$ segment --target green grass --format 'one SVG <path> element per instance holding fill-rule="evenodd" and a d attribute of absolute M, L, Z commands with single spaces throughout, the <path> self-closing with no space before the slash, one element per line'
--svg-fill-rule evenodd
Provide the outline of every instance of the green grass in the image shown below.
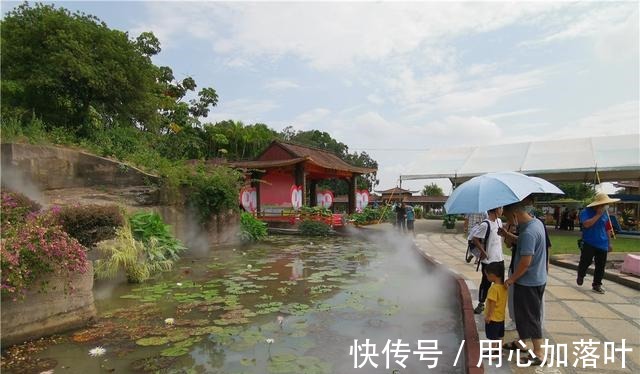
<path fill-rule="evenodd" d="M 551 255 L 562 254 L 579 254 L 579 250 L 577 246 L 577 241 L 580 236 L 579 235 L 555 234 L 551 234 L 550 239 L 552 244 Z M 640 238 L 636 239 L 630 238 L 618 238 L 612 239 L 613 249 L 614 252 L 640 252 Z M 511 255 L 511 250 L 503 246 L 503 254 L 507 255 Z"/>
<path fill-rule="evenodd" d="M 551 253 L 552 255 L 559 254 L 573 253 L 578 254 L 579 250 L 577 246 L 577 241 L 580 236 L 556 235 L 551 234 L 550 239 L 552 244 Z M 611 240 L 614 252 L 640 252 L 640 239 L 628 238 L 616 238 Z"/>

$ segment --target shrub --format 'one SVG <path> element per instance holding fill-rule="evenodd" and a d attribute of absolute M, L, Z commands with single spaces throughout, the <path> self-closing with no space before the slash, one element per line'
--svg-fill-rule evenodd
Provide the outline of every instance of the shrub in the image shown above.
<path fill-rule="evenodd" d="M 267 224 L 259 220 L 249 213 L 243 212 L 240 217 L 240 234 L 241 240 L 245 242 L 258 241 L 264 238 L 267 234 Z"/>
<path fill-rule="evenodd" d="M 123 225 L 123 216 L 119 207 L 114 205 L 110 206 L 92 205 L 84 205 L 82 206 L 68 206 L 61 208 L 58 217 L 60 223 L 65 231 L 75 238 L 82 244 L 88 247 L 100 241 L 115 238 L 115 233 L 117 228 Z"/>
<path fill-rule="evenodd" d="M 359 225 L 363 225 L 371 223 L 376 223 L 379 221 L 394 221 L 394 213 L 390 207 L 382 207 L 374 208 L 368 207 L 364 208 L 362 212 L 350 215 L 350 219 L 352 219 L 355 223 Z"/>
<path fill-rule="evenodd" d="M 14 235 L 7 237 L 0 245 L 2 278 L 1 283 L 2 295 L 11 295 L 14 300 L 32 286 L 39 277 L 54 273 L 67 279 L 66 286 L 73 290 L 70 281 L 73 274 L 87 272 L 87 262 L 85 248 L 75 239 L 70 237 L 56 222 L 56 218 L 50 213 L 45 213 L 40 215 L 32 215 L 27 218 L 25 223 L 19 226 Z M 43 289 L 47 285 L 42 283 Z"/>
<path fill-rule="evenodd" d="M 189 203 L 197 212 L 201 223 L 207 223 L 212 215 L 220 213 L 232 209 L 237 209 L 238 205 L 238 193 L 242 176 L 240 172 L 227 167 L 218 166 L 211 168 L 206 168 L 202 165 L 197 167 L 195 172 L 190 176 L 189 181 L 192 191 L 189 197 Z"/>
<path fill-rule="evenodd" d="M 455 226 L 458 216 L 454 214 L 448 214 L 444 216 L 442 226 L 447 228 L 448 229 L 456 228 L 455 227 Z"/>
<path fill-rule="evenodd" d="M 174 260 L 179 259 L 179 253 L 186 249 L 180 241 L 173 236 L 170 226 L 164 223 L 159 214 L 154 212 L 139 211 L 130 217 L 129 221 L 134 238 L 146 245 L 150 245 L 153 240 L 157 243 L 153 244 L 163 253 L 164 257 Z"/>
<path fill-rule="evenodd" d="M 310 220 L 303 220 L 299 225 L 299 229 L 302 235 L 309 236 L 328 236 L 331 230 L 330 226 L 323 222 Z"/>
<path fill-rule="evenodd" d="M 106 259 L 95 260 L 95 273 L 97 278 L 102 279 L 115 278 L 120 270 L 124 270 L 127 276 L 128 281 L 132 283 L 140 283 L 148 279 L 154 274 L 158 272 L 171 270 L 173 264 L 173 260 L 165 257 L 164 250 L 159 247 L 158 242 L 155 238 L 151 238 L 147 244 L 135 239 L 129 225 L 126 221 L 124 225 L 116 230 L 116 238 L 98 243 L 97 247 L 102 253 L 106 255 Z"/>
<path fill-rule="evenodd" d="M 39 211 L 41 209 L 41 205 L 20 193 L 6 191 L 1 191 L 1 210 L 0 219 L 3 236 L 7 237 L 7 232 L 25 222 L 29 214 Z"/>

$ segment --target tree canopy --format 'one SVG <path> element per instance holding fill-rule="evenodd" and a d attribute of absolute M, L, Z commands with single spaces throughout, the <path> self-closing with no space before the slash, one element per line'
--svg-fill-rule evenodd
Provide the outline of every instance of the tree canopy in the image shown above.
<path fill-rule="evenodd" d="M 422 196 L 444 196 L 444 192 L 436 183 L 432 183 L 428 185 L 425 185 L 421 193 Z"/>
<path fill-rule="evenodd" d="M 98 128 L 120 125 L 134 126 L 159 132 L 166 131 L 172 123 L 178 126 L 189 126 L 199 122 L 198 117 L 206 117 L 211 106 L 217 105 L 218 96 L 213 88 L 204 88 L 198 92 L 198 98 L 187 103 L 182 101 L 187 92 L 196 90 L 196 82 L 190 76 L 177 82 L 170 67 L 159 67 L 152 64 L 151 57 L 161 51 L 159 40 L 150 32 L 144 32 L 134 39 L 125 32 L 108 28 L 106 24 L 94 16 L 49 5 L 25 3 L 8 12 L 1 24 L 2 104 L 3 116 L 27 117 L 36 116 L 50 127 L 63 127 L 81 135 L 87 135 Z"/>

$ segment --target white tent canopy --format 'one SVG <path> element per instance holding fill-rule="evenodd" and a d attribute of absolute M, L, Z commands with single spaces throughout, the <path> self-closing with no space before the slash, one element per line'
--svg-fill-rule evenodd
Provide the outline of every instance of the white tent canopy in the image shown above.
<path fill-rule="evenodd" d="M 400 176 L 400 180 L 415 180 L 439 178 L 449 178 L 455 185 L 473 177 L 490 172 L 509 171 L 516 171 L 529 175 L 538 176 L 551 181 L 576 181 L 595 182 L 597 169 L 601 181 L 640 180 L 640 134 L 557 140 L 446 149 L 431 149 L 417 156 L 415 160 L 409 167 L 409 171 Z"/>

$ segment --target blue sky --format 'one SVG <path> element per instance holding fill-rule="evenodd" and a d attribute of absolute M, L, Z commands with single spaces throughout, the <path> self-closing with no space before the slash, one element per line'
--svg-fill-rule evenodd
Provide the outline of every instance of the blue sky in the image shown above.
<path fill-rule="evenodd" d="M 355 150 L 366 150 L 380 165 L 381 190 L 396 185 L 399 174 L 416 168 L 410 164 L 416 149 L 455 147 L 639 132 L 639 6 L 637 2 L 602 2 L 464 3 L 442 2 L 414 3 L 324 3 L 156 2 L 55 2 L 60 6 L 96 15 L 113 28 L 129 31 L 132 36 L 150 30 L 160 39 L 163 49 L 154 62 L 172 67 L 177 78 L 191 75 L 200 86 L 214 86 L 221 100 L 207 120 L 236 119 L 248 124 L 262 122 L 278 130 L 290 125 L 297 129 L 321 129 Z M 425 182 L 411 181 L 402 186 L 417 189 Z M 2 2 L 3 13 L 18 3 Z"/>

